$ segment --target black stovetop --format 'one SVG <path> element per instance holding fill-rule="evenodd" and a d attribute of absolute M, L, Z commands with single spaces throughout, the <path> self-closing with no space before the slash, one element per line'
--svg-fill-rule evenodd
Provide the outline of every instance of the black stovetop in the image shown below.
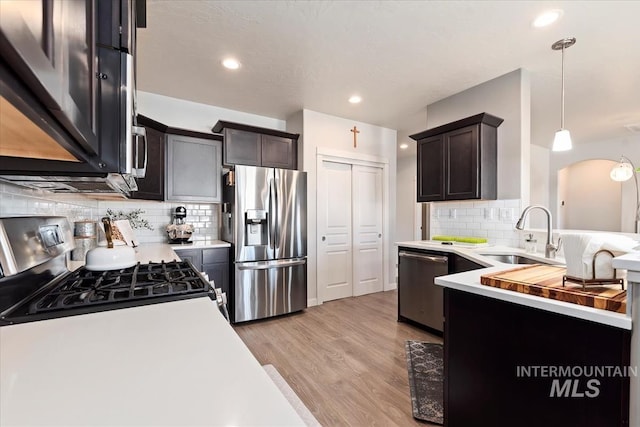
<path fill-rule="evenodd" d="M 213 291 L 210 285 L 197 271 L 190 262 L 185 260 L 158 263 L 140 264 L 126 269 L 103 271 L 90 271 L 84 267 L 55 279 L 43 287 L 1 319 L 6 324 L 18 323 L 95 312 L 204 296 L 212 297 Z"/>

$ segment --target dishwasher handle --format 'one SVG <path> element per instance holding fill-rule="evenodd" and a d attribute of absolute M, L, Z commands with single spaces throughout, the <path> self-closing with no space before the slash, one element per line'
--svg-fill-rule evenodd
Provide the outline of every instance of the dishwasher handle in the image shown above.
<path fill-rule="evenodd" d="M 416 259 L 429 262 L 443 263 L 444 264 L 448 263 L 448 257 L 444 256 L 440 256 L 421 254 L 414 253 L 402 251 L 399 252 L 399 257 L 403 258 L 407 258 Z"/>

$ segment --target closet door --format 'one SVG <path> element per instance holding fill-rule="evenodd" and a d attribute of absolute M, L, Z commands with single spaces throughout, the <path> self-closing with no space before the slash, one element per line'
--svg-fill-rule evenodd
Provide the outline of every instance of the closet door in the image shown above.
<path fill-rule="evenodd" d="M 322 302 L 326 301 L 353 296 L 352 243 L 352 205 L 351 164 L 323 161 L 318 171 L 318 190 L 317 221 L 318 227 L 317 244 L 318 264 L 317 268 L 318 288 Z"/>
<path fill-rule="evenodd" d="M 352 170 L 352 211 L 353 233 L 353 296 L 383 291 L 383 237 L 382 233 L 383 227 L 383 181 L 381 168 L 353 165 Z"/>

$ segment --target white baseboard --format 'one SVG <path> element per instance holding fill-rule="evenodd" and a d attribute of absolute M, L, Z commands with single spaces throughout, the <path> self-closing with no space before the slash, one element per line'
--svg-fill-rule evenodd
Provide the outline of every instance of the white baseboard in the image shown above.
<path fill-rule="evenodd" d="M 307 307 L 310 307 L 318 305 L 318 303 L 317 298 L 309 298 L 307 301 Z"/>
<path fill-rule="evenodd" d="M 389 291 L 397 289 L 397 283 L 389 283 L 384 286 L 384 291 Z"/>

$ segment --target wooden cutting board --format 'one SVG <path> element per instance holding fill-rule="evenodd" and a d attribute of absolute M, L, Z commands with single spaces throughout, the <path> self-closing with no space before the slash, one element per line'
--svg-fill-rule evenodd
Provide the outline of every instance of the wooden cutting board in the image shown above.
<path fill-rule="evenodd" d="M 562 266 L 537 265 L 529 265 L 505 271 L 481 275 L 481 284 L 490 286 L 581 305 L 622 313 L 626 313 L 626 290 L 622 290 L 620 285 L 587 286 L 584 291 L 581 284 L 566 282 L 565 287 L 562 286 L 562 278 L 566 271 Z"/>

